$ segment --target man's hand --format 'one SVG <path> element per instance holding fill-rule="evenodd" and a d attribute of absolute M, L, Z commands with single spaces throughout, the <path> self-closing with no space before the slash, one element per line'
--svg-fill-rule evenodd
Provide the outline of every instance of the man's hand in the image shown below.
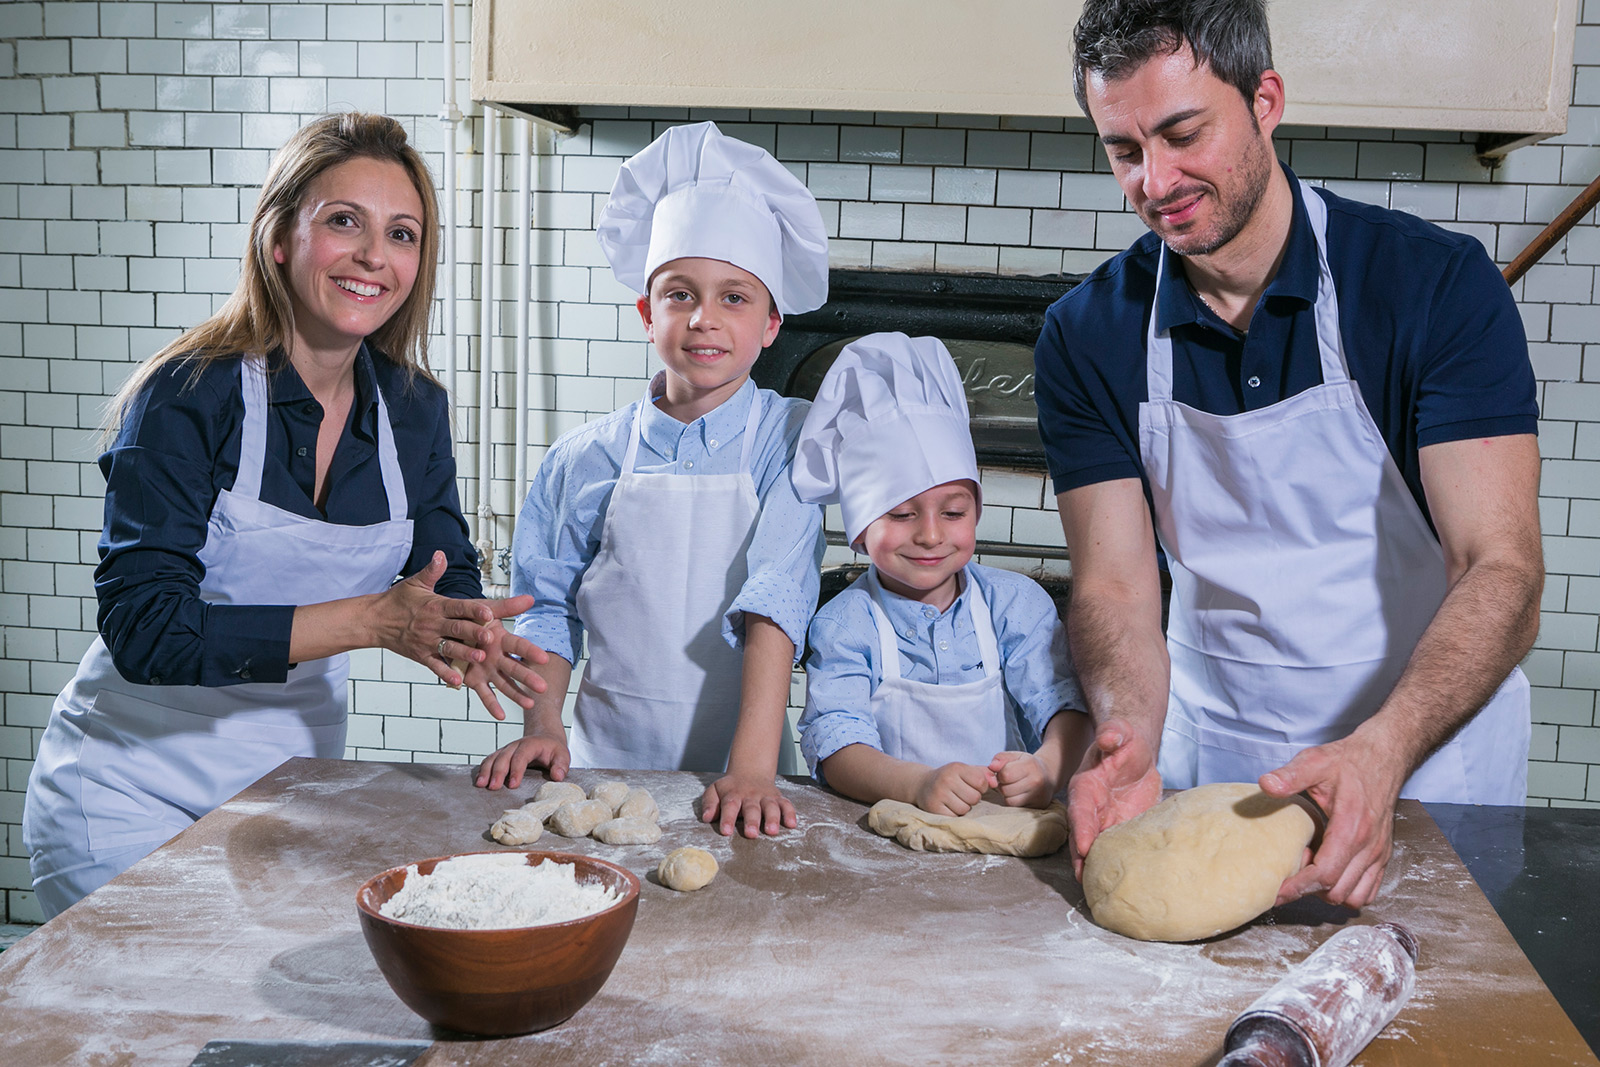
<path fill-rule="evenodd" d="M 775 837 L 783 828 L 794 829 L 798 825 L 796 812 L 790 801 L 779 793 L 774 777 L 751 776 L 729 773 L 710 785 L 702 796 L 701 822 L 716 823 L 718 832 L 724 836 L 732 836 L 736 823 L 742 822 L 745 838 L 758 838 L 762 833 Z"/>
<path fill-rule="evenodd" d="M 1162 787 L 1154 752 L 1146 740 L 1123 721 L 1113 718 L 1100 727 L 1081 765 L 1068 783 L 1068 813 L 1071 855 L 1075 876 L 1081 880 L 1084 859 L 1099 833 L 1148 809 L 1161 799 Z"/>
<path fill-rule="evenodd" d="M 1329 816 L 1322 840 L 1309 865 L 1282 883 L 1277 900 L 1279 905 L 1314 892 L 1330 903 L 1358 909 L 1375 901 L 1392 849 L 1394 808 L 1409 771 L 1393 745 L 1385 743 L 1369 723 L 1344 739 L 1303 750 L 1286 765 L 1259 778 L 1262 791 L 1279 798 L 1306 792 Z"/>

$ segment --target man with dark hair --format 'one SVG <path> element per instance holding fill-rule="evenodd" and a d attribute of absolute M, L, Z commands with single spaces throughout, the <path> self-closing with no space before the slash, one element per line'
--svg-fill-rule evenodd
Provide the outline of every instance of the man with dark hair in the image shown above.
<path fill-rule="evenodd" d="M 1278 162 L 1272 141 L 1286 98 L 1272 60 L 1263 0 L 1088 0 L 1075 33 L 1074 86 L 1128 201 L 1151 229 L 1051 308 L 1036 353 L 1038 411 L 1074 572 L 1069 627 L 1078 671 L 1099 732 L 1069 789 L 1075 866 L 1100 831 L 1145 809 L 1167 788 L 1256 779 L 1270 795 L 1309 794 L 1330 817 L 1313 862 L 1281 887 L 1280 902 L 1311 892 L 1356 908 L 1375 899 L 1391 849 L 1393 810 L 1399 796 L 1464 803 L 1523 804 L 1530 728 L 1529 685 L 1516 666 L 1536 636 L 1543 569 L 1537 510 L 1536 393 L 1521 320 L 1508 289 L 1478 242 L 1415 218 L 1311 188 Z M 1170 622 L 1162 638 L 1159 555 L 1172 575 Z"/>

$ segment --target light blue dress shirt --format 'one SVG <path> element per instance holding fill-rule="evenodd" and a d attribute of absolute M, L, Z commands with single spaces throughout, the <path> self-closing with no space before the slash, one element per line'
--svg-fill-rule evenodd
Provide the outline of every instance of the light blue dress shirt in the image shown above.
<path fill-rule="evenodd" d="M 515 621 L 514 632 L 573 663 L 582 649 L 584 627 L 574 601 L 581 577 L 598 552 L 604 522 L 640 401 L 563 434 L 550 448 L 534 476 L 514 530 L 511 594 L 535 596 L 535 606 Z M 795 643 L 797 662 L 819 591 L 819 567 L 824 548 L 821 507 L 799 501 L 790 483 L 789 468 L 809 403 L 760 390 L 763 403 L 750 467 L 761 509 L 747 554 L 748 576 L 723 621 L 723 635 L 735 649 L 742 646 L 745 612 L 768 617 Z M 645 405 L 635 472 L 694 476 L 735 473 L 739 469 L 746 423 L 757 386 L 748 380 L 734 396 L 693 423 L 683 424 L 653 405 Z"/>
<path fill-rule="evenodd" d="M 897 635 L 902 677 L 910 681 L 946 685 L 978 681 L 985 675 L 968 599 L 976 592 L 986 597 L 994 626 L 1008 708 L 1029 750 L 1037 749 L 1047 722 L 1060 710 L 1086 708 L 1070 658 L 1066 630 L 1049 595 L 1032 578 L 1014 572 L 972 564 L 967 571 L 974 577 L 945 612 L 884 590 L 884 609 Z M 847 745 L 861 743 L 882 750 L 881 738 L 869 702 L 883 675 L 877 635 L 864 574 L 816 613 L 809 630 L 810 650 L 806 660 L 808 701 L 799 723 L 802 752 L 816 779 L 823 780 L 820 762 Z"/>

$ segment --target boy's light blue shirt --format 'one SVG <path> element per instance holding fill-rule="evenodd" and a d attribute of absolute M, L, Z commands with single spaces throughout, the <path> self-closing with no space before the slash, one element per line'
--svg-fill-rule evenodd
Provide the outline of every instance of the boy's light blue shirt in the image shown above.
<path fill-rule="evenodd" d="M 536 605 L 515 621 L 514 632 L 548 651 L 575 663 L 585 629 L 576 612 L 575 599 L 581 577 L 597 553 L 607 509 L 629 441 L 633 418 L 641 402 L 635 403 L 563 434 L 550 448 L 532 480 L 513 533 L 512 595 L 532 594 Z M 763 405 L 750 467 L 761 509 L 747 554 L 748 576 L 723 621 L 723 634 L 734 648 L 742 645 L 744 612 L 770 617 L 795 643 L 797 661 L 818 595 L 823 548 L 821 508 L 796 498 L 787 472 L 809 403 L 761 390 Z M 748 380 L 735 395 L 693 423 L 683 424 L 652 405 L 645 406 L 635 473 L 679 473 L 690 476 L 734 473 L 739 469 L 747 416 L 758 387 Z"/>
<path fill-rule="evenodd" d="M 970 596 L 983 595 L 989 605 L 995 631 L 1008 706 L 1029 749 L 1037 748 L 1046 724 L 1060 710 L 1086 708 L 1068 652 L 1066 631 L 1047 592 L 1033 580 L 1017 573 L 973 564 L 967 568 L 973 579 L 945 612 L 884 590 L 884 609 L 897 634 L 902 676 L 910 681 L 946 685 L 979 681 L 984 673 L 970 606 Z M 802 752 L 816 779 L 823 780 L 820 762 L 846 746 L 859 743 L 883 750 L 869 700 L 883 676 L 876 629 L 864 575 L 817 612 L 809 630 L 810 650 L 807 657 L 807 704 L 799 723 Z"/>

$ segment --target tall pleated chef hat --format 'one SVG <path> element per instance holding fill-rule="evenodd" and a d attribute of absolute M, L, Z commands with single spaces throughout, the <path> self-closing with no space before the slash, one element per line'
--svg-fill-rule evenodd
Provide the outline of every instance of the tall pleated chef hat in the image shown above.
<path fill-rule="evenodd" d="M 874 520 L 931 487 L 961 479 L 979 480 L 964 388 L 955 364 L 942 342 L 933 337 L 909 337 L 901 332 L 866 335 L 845 347 L 827 372 L 802 427 L 790 476 L 799 498 L 810 503 L 840 503 L 849 543 L 853 545 Z"/>
<path fill-rule="evenodd" d="M 618 281 L 642 294 L 661 265 L 680 258 L 695 257 L 727 261 L 753 274 L 766 286 L 782 316 L 813 310 L 826 302 L 828 285 L 827 236 L 815 199 L 804 185 L 762 148 L 723 135 L 713 122 L 672 127 L 622 165 L 597 226 L 598 239 Z"/>

